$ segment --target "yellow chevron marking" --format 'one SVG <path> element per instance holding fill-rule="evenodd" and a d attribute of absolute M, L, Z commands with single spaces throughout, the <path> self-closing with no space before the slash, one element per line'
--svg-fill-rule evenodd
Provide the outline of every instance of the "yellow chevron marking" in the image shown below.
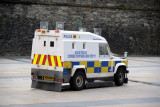
<path fill-rule="evenodd" d="M 60 56 L 57 56 L 58 66 L 58 67 L 62 67 Z"/>
<path fill-rule="evenodd" d="M 50 55 L 52 66 L 55 66 L 55 62 L 54 57 L 53 55 Z"/>
<path fill-rule="evenodd" d="M 38 54 L 35 54 L 34 61 L 33 59 L 33 64 L 36 64 L 38 56 Z"/>
<path fill-rule="evenodd" d="M 39 63 L 39 65 L 42 65 L 44 57 L 44 55 L 41 55 Z"/>
<path fill-rule="evenodd" d="M 48 66 L 49 66 L 48 57 L 46 59 L 45 65 Z"/>

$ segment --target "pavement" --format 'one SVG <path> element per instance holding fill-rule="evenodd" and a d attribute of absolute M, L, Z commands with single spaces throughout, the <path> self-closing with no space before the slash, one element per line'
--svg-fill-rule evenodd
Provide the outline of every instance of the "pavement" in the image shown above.
<path fill-rule="evenodd" d="M 30 77 L 31 71 L 31 64 L 30 66 L 31 61 L 29 57 L 0 57 L 0 107 L 45 107 L 43 106 L 50 107 L 93 107 L 97 106 L 102 107 L 111 107 L 109 106 L 116 107 L 144 107 L 160 107 L 160 57 L 136 56 L 132 57 L 128 57 L 129 62 L 129 66 L 128 68 L 130 72 L 128 76 L 129 80 L 128 84 L 119 87 L 117 86 L 96 86 L 96 85 L 81 91 L 72 91 L 69 86 L 69 84 L 64 84 L 62 92 L 44 91 L 45 90 L 35 89 L 31 88 L 31 81 Z"/>

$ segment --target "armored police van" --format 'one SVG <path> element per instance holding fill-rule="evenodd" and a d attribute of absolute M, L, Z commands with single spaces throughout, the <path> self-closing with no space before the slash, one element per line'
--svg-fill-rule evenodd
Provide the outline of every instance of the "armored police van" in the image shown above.
<path fill-rule="evenodd" d="M 82 90 L 88 82 L 94 82 L 94 80 L 114 81 L 115 85 L 120 86 L 128 82 L 127 73 L 129 72 L 127 69 L 127 61 L 126 57 L 121 58 L 114 56 L 110 50 L 108 43 L 105 38 L 96 34 L 88 32 L 76 31 L 55 30 L 37 29 L 35 32 L 32 47 L 32 53 L 31 57 L 32 61 L 31 72 L 32 78 L 32 88 L 38 88 L 48 90 L 61 91 L 62 83 L 70 83 L 71 88 L 74 90 Z"/>

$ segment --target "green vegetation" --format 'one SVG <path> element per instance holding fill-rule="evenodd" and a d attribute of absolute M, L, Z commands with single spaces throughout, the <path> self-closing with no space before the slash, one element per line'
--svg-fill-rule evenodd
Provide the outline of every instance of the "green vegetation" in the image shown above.
<path fill-rule="evenodd" d="M 122 8 L 126 8 L 126 5 L 124 4 L 122 4 L 118 7 Z"/>

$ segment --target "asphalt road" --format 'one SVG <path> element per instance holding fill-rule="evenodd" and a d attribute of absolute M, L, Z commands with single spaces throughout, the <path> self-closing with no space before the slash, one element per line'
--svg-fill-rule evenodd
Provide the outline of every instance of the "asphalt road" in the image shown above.
<path fill-rule="evenodd" d="M 42 106 L 51 107 L 57 107 L 61 106 L 70 107 L 80 106 L 84 107 L 85 106 L 90 107 L 99 106 L 103 107 L 110 106 L 117 107 L 121 106 L 138 107 L 160 107 L 160 57 L 146 57 L 140 56 L 142 57 L 129 57 L 129 68 L 130 72 L 128 76 L 129 78 L 129 83 L 124 85 L 120 87 L 114 86 L 105 86 L 102 84 L 94 84 L 90 87 L 81 91 L 72 91 L 68 84 L 64 84 L 62 92 L 44 91 L 45 90 L 33 89 L 31 88 L 30 69 L 30 61 L 29 57 L 0 57 L 0 107 L 44 107 Z"/>

